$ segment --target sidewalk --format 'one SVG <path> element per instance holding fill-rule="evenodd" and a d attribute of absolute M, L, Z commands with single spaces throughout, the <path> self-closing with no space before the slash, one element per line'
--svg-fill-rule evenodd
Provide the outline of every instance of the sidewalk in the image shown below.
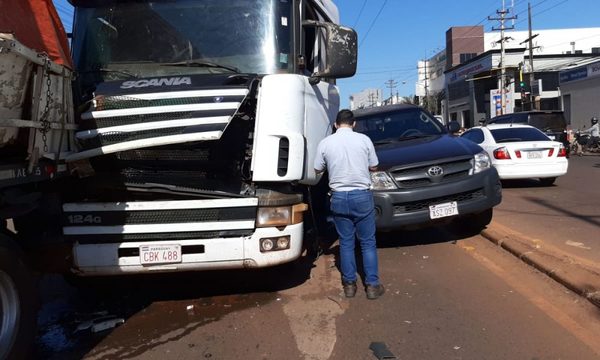
<path fill-rule="evenodd" d="M 574 292 L 584 297 L 595 305 L 600 307 L 600 267 L 594 264 L 577 259 L 562 251 L 547 244 L 541 246 L 538 241 L 493 221 L 481 234 L 484 237 L 513 254 L 526 263 L 534 267 Z"/>

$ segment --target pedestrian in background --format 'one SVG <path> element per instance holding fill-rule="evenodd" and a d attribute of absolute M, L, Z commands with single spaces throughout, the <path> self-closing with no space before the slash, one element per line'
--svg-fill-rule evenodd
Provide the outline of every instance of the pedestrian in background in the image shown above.
<path fill-rule="evenodd" d="M 378 161 L 373 144 L 366 135 L 354 132 L 355 121 L 353 113 L 349 110 L 343 109 L 337 115 L 335 126 L 337 130 L 334 134 L 322 140 L 319 144 L 314 164 L 315 172 L 321 173 L 327 170 L 329 175 L 329 186 L 331 190 L 331 210 L 335 226 L 339 236 L 340 250 L 340 266 L 342 277 L 342 285 L 346 297 L 354 297 L 357 290 L 357 272 L 355 254 L 355 245 L 357 237 L 361 247 L 367 299 L 376 299 L 384 294 L 384 286 L 379 282 L 378 261 L 375 234 L 375 213 L 373 197 L 370 190 L 371 182 L 370 171 L 375 171 Z"/>

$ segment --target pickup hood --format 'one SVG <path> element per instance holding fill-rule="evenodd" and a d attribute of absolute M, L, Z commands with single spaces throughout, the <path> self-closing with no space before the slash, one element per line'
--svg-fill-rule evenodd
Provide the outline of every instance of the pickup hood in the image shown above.
<path fill-rule="evenodd" d="M 393 142 L 375 146 L 379 162 L 378 169 L 384 171 L 394 167 L 410 164 L 425 163 L 450 158 L 454 158 L 468 156 L 472 156 L 482 151 L 482 148 L 476 144 L 468 140 L 447 134 L 428 137 Z"/>

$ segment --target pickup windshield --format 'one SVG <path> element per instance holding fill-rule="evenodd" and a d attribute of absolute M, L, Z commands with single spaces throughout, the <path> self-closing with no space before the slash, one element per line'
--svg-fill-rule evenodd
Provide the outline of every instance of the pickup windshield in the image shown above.
<path fill-rule="evenodd" d="M 418 108 L 410 108 L 392 112 L 384 113 L 379 113 L 370 115 L 356 116 L 356 122 L 355 131 L 365 134 L 376 144 L 414 139 L 416 138 L 433 136 L 445 134 L 446 130 L 437 120 L 426 112 Z"/>
<path fill-rule="evenodd" d="M 263 74 L 291 71 L 292 65 L 292 27 L 291 2 L 275 0 L 209 0 L 101 1 L 74 1 L 76 8 L 74 26 L 73 55 L 77 69 L 82 76 L 94 77 L 94 82 L 124 79 L 133 75 L 138 78 L 171 75 L 229 73 L 237 72 Z"/>

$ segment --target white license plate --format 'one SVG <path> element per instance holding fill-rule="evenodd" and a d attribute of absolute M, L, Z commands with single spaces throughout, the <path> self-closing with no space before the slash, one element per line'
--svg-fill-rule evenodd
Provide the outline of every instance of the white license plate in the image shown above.
<path fill-rule="evenodd" d="M 160 245 L 143 245 L 139 247 L 140 259 L 140 263 L 143 265 L 164 264 L 175 263 L 180 263 L 182 259 L 181 245 L 177 244 L 164 244 Z"/>
<path fill-rule="evenodd" d="M 530 159 L 541 159 L 543 156 L 541 151 L 530 151 L 528 152 L 527 153 L 527 158 Z"/>
<path fill-rule="evenodd" d="M 434 219 L 451 216 L 458 215 L 457 202 L 450 202 L 434 205 L 429 206 L 430 212 L 430 219 Z"/>

